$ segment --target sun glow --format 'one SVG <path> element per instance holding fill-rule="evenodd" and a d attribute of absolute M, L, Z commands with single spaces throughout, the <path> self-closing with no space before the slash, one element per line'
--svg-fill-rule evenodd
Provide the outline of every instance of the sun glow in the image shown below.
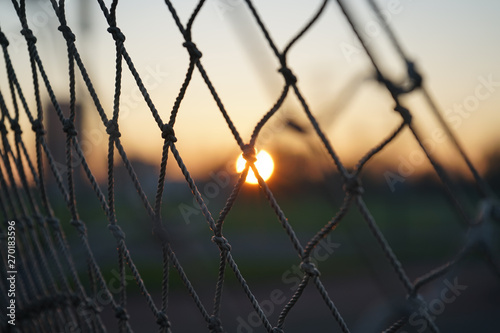
<path fill-rule="evenodd" d="M 267 180 L 271 177 L 274 169 L 274 163 L 271 155 L 264 150 L 257 153 L 255 165 L 257 169 L 259 174 L 265 182 Z M 246 161 L 241 154 L 238 158 L 236 164 L 236 169 L 239 174 L 245 169 Z M 258 181 L 252 169 L 250 167 L 245 182 L 252 184 L 258 184 Z"/>

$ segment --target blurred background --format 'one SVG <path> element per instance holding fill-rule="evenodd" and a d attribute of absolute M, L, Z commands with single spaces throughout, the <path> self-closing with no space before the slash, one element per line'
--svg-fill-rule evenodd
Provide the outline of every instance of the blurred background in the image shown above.
<path fill-rule="evenodd" d="M 380 11 L 425 79 L 424 83 L 469 157 L 496 194 L 500 189 L 500 111 L 500 44 L 499 1 L 379 0 Z M 287 61 L 309 106 L 345 167 L 351 168 L 402 122 L 388 91 L 376 81 L 373 67 L 337 4 L 331 0 L 319 20 L 290 50 Z M 466 228 L 410 131 L 406 130 L 370 161 L 362 174 L 365 202 L 412 280 L 453 258 L 466 240 Z M 200 60 L 243 140 L 247 143 L 256 124 L 278 99 L 284 84 L 279 64 L 243 0 L 208 0 L 193 24 L 192 37 L 203 56 Z M 344 198 L 341 178 L 295 96 L 290 92 L 284 104 L 262 131 L 255 146 L 272 154 L 275 169 L 267 182 L 303 245 L 336 214 Z M 405 291 L 355 206 L 322 244 L 315 256 L 328 292 L 353 332 L 381 331 L 394 321 L 406 298 Z M 270 319 L 275 320 L 296 287 L 300 274 L 298 258 L 259 186 L 246 183 L 224 225 L 224 234 L 232 245 L 232 254 L 259 301 L 267 301 Z M 175 123 L 176 145 L 213 216 L 217 217 L 238 178 L 235 161 L 241 152 L 199 72 L 195 71 Z M 121 0 L 117 9 L 117 24 L 126 36 L 125 45 L 161 117 L 167 121 L 190 62 L 181 35 L 164 2 L 150 0 L 138 2 Z M 162 216 L 174 249 L 205 304 L 212 305 L 220 251 L 210 240 L 212 234 L 173 157 L 169 158 Z M 453 280 L 466 287 L 453 301 L 436 310 L 436 324 L 445 332 L 498 332 L 500 325 L 496 319 L 500 309 L 500 285 L 497 274 L 480 253 L 471 253 L 463 263 L 421 291 L 427 302 L 438 300 Z M 163 138 L 129 71 L 124 70 L 119 123 L 122 143 L 148 197 L 153 201 L 157 185 Z M 68 24 L 76 35 L 76 44 L 108 117 L 112 113 L 115 73 L 115 46 L 97 2 L 67 1 Z M 161 250 L 151 234 L 151 224 L 119 156 L 115 160 L 118 221 L 126 233 L 129 249 L 150 291 L 159 298 L 162 267 Z M 419 91 L 402 98 L 433 157 L 450 173 L 455 193 L 469 216 L 477 216 L 480 202 L 471 174 Z M 28 0 L 28 22 L 38 40 L 37 46 L 61 106 L 69 103 L 66 45 L 49 1 Z M 77 195 L 81 217 L 87 224 L 92 247 L 108 282 L 116 278 L 116 243 L 106 227 L 108 223 L 80 167 L 76 167 Z M 105 192 L 108 136 L 79 75 L 77 132 L 86 159 Z M 318 10 L 321 1 L 252 1 L 280 51 Z M 389 78 L 399 82 L 405 78 L 405 67 L 366 1 L 350 1 L 348 7 Z M 0 2 L 0 25 L 10 42 L 9 50 L 30 106 L 35 105 L 27 48 L 18 19 L 10 2 Z M 338 332 L 337 325 L 315 289 L 309 286 L 284 326 L 287 332 L 321 331 Z M 233 275 L 228 269 L 222 309 L 224 328 L 229 332 L 265 332 Z M 172 272 L 169 314 L 175 332 L 200 332 L 206 325 L 176 274 Z M 146 302 L 130 278 L 128 299 L 132 326 L 143 332 L 156 330 L 155 318 L 145 308 Z M 64 170 L 65 135 L 43 91 L 47 136 L 54 156 Z M 47 173 L 53 204 L 61 221 L 69 221 L 70 215 L 51 175 Z M 70 223 L 64 226 L 81 270 L 85 274 L 84 252 Z M 198 1 L 172 1 L 183 23 L 187 21 Z M 424 332 L 428 328 L 418 322 L 403 329 L 409 332 Z M 116 324 L 108 306 L 103 313 L 113 332 Z M 3 68 L 0 87 L 5 95 L 9 85 Z M 24 139 L 34 147 L 34 136 L 26 129 Z M 498 225 L 492 225 L 491 235 L 498 235 Z M 24 115 L 24 128 L 30 128 Z"/>

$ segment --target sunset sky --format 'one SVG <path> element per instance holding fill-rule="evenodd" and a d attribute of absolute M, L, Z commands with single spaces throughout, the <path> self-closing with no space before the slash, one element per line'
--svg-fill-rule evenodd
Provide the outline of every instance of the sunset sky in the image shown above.
<path fill-rule="evenodd" d="M 500 143 L 500 111 L 500 42 L 500 1 L 461 1 L 402 0 L 378 2 L 410 57 L 415 60 L 432 95 L 445 113 L 445 117 L 474 161 L 481 166 L 485 155 Z M 389 94 L 371 79 L 372 67 L 336 3 L 331 1 L 319 21 L 290 51 L 288 63 L 298 78 L 298 85 L 336 151 L 347 165 L 353 165 L 362 155 L 388 135 L 401 122 Z M 284 85 L 279 66 L 244 2 L 239 0 L 208 0 L 202 9 L 193 27 L 193 40 L 203 54 L 201 61 L 244 141 L 248 141 L 256 123 L 272 107 Z M 127 38 L 125 44 L 157 107 L 166 123 L 187 69 L 189 57 L 180 34 L 164 2 L 159 0 L 137 1 L 121 0 L 118 5 L 117 22 Z M 196 176 L 203 176 L 212 166 L 236 162 L 238 147 L 199 72 L 196 70 L 175 124 L 178 148 L 190 171 Z M 112 112 L 115 52 L 113 39 L 106 29 L 106 22 L 96 3 L 89 1 L 89 29 L 82 31 L 76 2 L 68 1 L 68 23 L 77 35 L 77 44 L 108 115 Z M 159 166 L 162 142 L 161 134 L 142 99 L 129 72 L 125 72 L 122 93 L 122 113 L 119 120 L 123 143 L 130 157 L 144 159 Z M 65 45 L 56 20 L 40 1 L 31 1 L 28 16 L 49 76 L 62 100 L 67 96 L 67 70 Z M 320 1 L 253 1 L 277 46 L 282 49 L 319 7 Z M 320 149 L 320 142 L 309 134 L 301 135 L 283 127 L 283 122 L 290 117 L 300 125 L 307 123 L 294 95 L 290 93 L 283 109 L 271 122 L 257 145 L 259 149 L 273 150 L 286 144 L 291 151 L 311 151 L 311 144 Z M 384 33 L 375 31 L 377 26 L 364 1 L 348 1 L 358 23 L 369 35 L 370 44 L 383 62 L 383 68 L 397 77 L 403 68 Z M 0 6 L 0 26 L 11 41 L 10 51 L 25 92 L 33 95 L 26 48 L 19 36 L 20 26 L 11 5 L 5 0 Z M 106 134 L 94 108 L 89 107 L 81 140 L 88 140 L 88 158 L 96 169 L 105 166 Z M 408 130 L 375 161 L 386 168 L 397 169 L 399 163 L 418 148 Z M 417 126 L 430 138 L 439 126 L 419 93 L 414 93 L 403 100 L 412 112 Z M 457 168 L 456 155 L 447 139 L 435 145 L 435 152 L 442 160 Z M 172 1 L 185 24 L 197 1 Z M 2 63 L 0 85 L 1 92 L 8 97 L 8 87 Z M 351 83 L 356 89 L 344 90 Z M 29 104 L 35 109 L 32 96 Z"/>

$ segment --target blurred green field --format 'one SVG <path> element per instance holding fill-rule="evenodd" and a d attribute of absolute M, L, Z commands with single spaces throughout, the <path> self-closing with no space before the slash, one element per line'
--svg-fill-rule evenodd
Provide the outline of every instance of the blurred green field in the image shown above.
<path fill-rule="evenodd" d="M 430 268 L 448 261 L 459 251 L 465 240 L 465 228 L 460 216 L 447 199 L 439 185 L 429 181 L 424 184 L 399 189 L 394 193 L 381 184 L 367 182 L 363 199 L 395 253 L 405 266 L 419 265 Z M 224 223 L 223 233 L 232 245 L 232 253 L 245 277 L 259 283 L 282 276 L 286 270 L 298 264 L 300 260 L 279 221 L 264 195 L 256 186 L 245 185 Z M 210 239 L 213 234 L 199 208 L 194 204 L 188 188 L 183 184 L 175 184 L 175 191 L 166 194 L 163 212 L 163 220 L 169 234 L 173 249 L 188 274 L 193 272 L 193 279 L 206 283 L 205 276 L 216 277 L 220 250 Z M 374 269 L 391 270 L 379 245 L 358 210 L 356 205 L 352 203 L 348 213 L 328 237 L 328 242 L 338 245 L 333 253 L 318 265 L 322 273 L 334 276 L 348 276 L 371 273 Z M 275 189 L 275 196 L 281 208 L 303 245 L 334 216 L 342 203 L 343 195 L 339 183 L 327 186 L 323 184 L 312 184 L 299 189 Z M 133 258 L 145 281 L 153 281 L 149 286 L 154 290 L 161 287 L 158 277 L 162 275 L 162 260 L 160 246 L 151 231 L 151 221 L 130 190 L 117 193 L 117 219 L 126 234 L 126 240 Z M 117 268 L 116 242 L 107 228 L 107 223 L 96 199 L 88 195 L 89 200 L 80 200 L 82 218 L 87 224 L 90 242 L 100 263 L 105 277 L 111 276 L 109 272 Z M 61 219 L 70 242 L 80 263 L 86 262 L 75 230 L 69 225 L 69 215 L 59 206 Z M 207 198 L 208 208 L 216 220 L 230 192 L 229 186 L 215 198 Z M 174 272 L 171 279 L 171 288 L 183 287 Z M 228 274 L 228 283 L 232 283 L 234 274 Z M 475 213 L 471 204 L 469 213 Z M 204 275 L 196 274 L 201 269 Z M 198 185 L 203 189 L 203 181 Z"/>

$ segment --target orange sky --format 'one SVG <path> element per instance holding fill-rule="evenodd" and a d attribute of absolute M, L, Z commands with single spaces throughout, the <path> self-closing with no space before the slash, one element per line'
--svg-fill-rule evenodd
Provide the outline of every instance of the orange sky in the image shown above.
<path fill-rule="evenodd" d="M 474 161 L 480 165 L 485 154 L 499 142 L 500 69 L 498 65 L 500 29 L 496 14 L 500 9 L 500 4 L 492 1 L 474 5 L 472 1 L 401 1 L 394 8 L 394 1 L 379 1 L 407 51 L 415 59 L 425 78 L 425 83 L 444 112 L 445 117 Z M 400 118 L 392 109 L 394 104 L 386 91 L 368 78 L 371 73 L 370 64 L 336 5 L 332 1 L 318 23 L 290 52 L 288 62 L 299 80 L 298 85 L 333 146 L 346 164 L 351 165 L 398 125 Z M 207 3 L 194 25 L 193 40 L 203 54 L 201 61 L 244 141 L 248 141 L 254 126 L 276 100 L 283 85 L 282 75 L 276 71 L 279 66 L 243 2 L 221 0 Z M 181 36 L 162 1 L 144 1 L 144 7 L 139 13 L 131 2 L 121 1 L 117 15 L 118 24 L 127 37 L 125 44 L 141 75 L 162 118 L 166 121 L 184 77 L 188 63 L 188 55 L 182 44 Z M 180 109 L 175 127 L 178 148 L 192 175 L 202 176 L 214 165 L 229 163 L 238 156 L 237 146 L 222 116 L 197 70 Z M 159 165 L 162 139 L 145 103 L 139 98 L 131 74 L 125 73 L 123 84 L 120 121 L 121 139 L 130 157 L 144 159 L 153 164 Z M 77 42 L 107 113 L 111 114 L 114 74 L 114 43 L 96 6 L 90 6 L 91 28 L 85 36 L 76 27 Z M 254 1 L 279 48 L 283 47 L 318 7 L 319 1 Z M 36 25 L 45 10 L 35 3 L 31 5 L 33 29 L 39 40 L 40 53 L 58 93 L 66 97 L 67 77 L 65 59 L 65 46 L 55 22 Z M 290 94 L 280 115 L 270 123 L 263 139 L 258 141 L 258 148 L 272 150 L 275 142 L 290 142 L 290 149 L 307 149 L 309 144 L 319 145 L 318 140 L 293 133 L 281 125 L 290 115 L 301 124 L 307 123 L 295 97 Z M 81 134 L 88 148 L 88 158 L 98 173 L 105 165 L 106 133 L 93 108 L 89 108 L 85 128 Z M 404 100 L 413 113 L 416 125 L 431 138 L 439 126 L 421 96 L 413 94 Z M 401 138 L 390 147 L 380 162 L 393 169 L 418 148 L 406 130 Z M 374 33 L 369 37 L 386 69 L 392 73 L 401 73 L 394 50 L 389 47 L 384 33 Z M 32 91 L 26 52 L 17 39 L 11 42 L 11 52 L 27 93 Z M 2 4 L 0 23 L 3 31 L 12 39 L 20 29 L 10 8 Z M 437 155 L 454 165 L 456 153 L 450 149 L 449 141 L 445 139 L 433 146 Z M 361 78 L 353 95 L 339 112 L 340 97 L 346 97 L 345 86 L 357 77 Z M 184 23 L 196 1 L 176 1 L 175 5 Z M 374 21 L 357 1 L 356 8 L 361 24 L 368 32 Z M 78 26 L 77 9 L 69 7 L 68 25 Z M 1 71 L 0 89 L 7 95 L 8 86 Z M 175 170 L 170 177 L 180 176 Z M 278 10 L 287 5 L 287 11 Z"/>

